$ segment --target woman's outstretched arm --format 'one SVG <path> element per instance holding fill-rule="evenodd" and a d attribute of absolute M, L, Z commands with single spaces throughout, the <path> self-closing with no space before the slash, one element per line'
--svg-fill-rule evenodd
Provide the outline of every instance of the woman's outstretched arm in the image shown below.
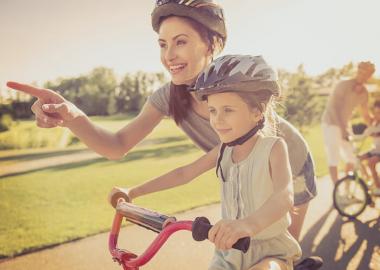
<path fill-rule="evenodd" d="M 150 133 L 158 124 L 162 119 L 164 115 L 149 103 L 147 102 L 138 116 L 124 127 L 115 133 L 107 130 L 101 127 L 90 120 L 85 113 L 84 113 L 73 104 L 57 93 L 49 89 L 38 88 L 33 86 L 8 81 L 7 86 L 16 90 L 21 91 L 37 98 L 37 100 L 32 106 L 32 110 L 35 115 L 37 126 L 44 128 L 51 128 L 59 126 L 63 126 L 68 128 L 84 143 L 91 149 L 105 157 L 113 160 L 122 158 L 126 153 Z"/>

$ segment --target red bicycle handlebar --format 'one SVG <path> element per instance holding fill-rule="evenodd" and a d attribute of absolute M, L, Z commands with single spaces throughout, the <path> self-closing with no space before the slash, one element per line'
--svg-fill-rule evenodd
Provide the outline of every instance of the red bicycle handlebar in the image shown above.
<path fill-rule="evenodd" d="M 170 236 L 174 233 L 180 230 L 185 230 L 192 231 L 193 238 L 197 241 L 201 241 L 207 238 L 208 231 L 212 226 L 206 217 L 197 217 L 194 221 L 178 221 L 173 217 L 168 217 L 144 208 L 138 207 L 132 204 L 122 201 L 117 204 L 117 210 L 114 218 L 112 228 L 109 237 L 109 250 L 115 262 L 116 261 L 122 265 L 124 270 L 137 270 L 143 265 L 150 261 Z M 127 250 L 122 250 L 117 247 L 117 242 L 122 220 L 125 216 L 128 221 L 130 221 L 146 228 L 159 232 L 158 236 L 154 240 L 149 246 L 144 253 L 139 256 Z M 249 236 L 238 240 L 232 248 L 241 249 L 244 253 L 248 250 L 250 242 Z"/>

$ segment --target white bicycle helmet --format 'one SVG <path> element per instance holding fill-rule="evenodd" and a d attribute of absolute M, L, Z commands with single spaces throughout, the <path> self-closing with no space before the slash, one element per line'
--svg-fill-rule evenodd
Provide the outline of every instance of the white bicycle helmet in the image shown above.
<path fill-rule="evenodd" d="M 277 81 L 278 79 L 277 74 L 265 61 L 262 56 L 238 55 L 226 55 L 216 59 L 202 72 L 199 75 L 194 86 L 190 90 L 195 91 L 197 96 L 200 100 L 204 100 L 207 95 L 223 92 L 233 91 L 250 92 L 255 92 L 261 90 L 270 90 L 274 96 L 279 96 L 280 88 Z"/>

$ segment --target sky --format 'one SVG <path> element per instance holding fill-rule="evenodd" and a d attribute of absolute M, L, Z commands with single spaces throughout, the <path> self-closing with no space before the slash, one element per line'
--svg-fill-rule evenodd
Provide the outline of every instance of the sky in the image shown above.
<path fill-rule="evenodd" d="M 48 80 L 54 80 L 59 77 L 71 77 L 89 73 L 94 67 L 103 66 L 111 68 L 120 76 L 126 73 L 141 70 L 149 72 L 164 71 L 159 59 L 159 47 L 157 41 L 157 34 L 151 29 L 150 16 L 155 1 L 148 0 L 24 0 L 0 0 L 0 90 L 5 88 L 6 81 L 13 80 L 26 83 L 35 83 L 40 86 Z M 294 71 L 299 64 L 303 64 L 307 73 L 314 75 L 321 73 L 332 67 L 340 67 L 351 61 L 369 60 L 377 64 L 376 76 L 380 75 L 380 0 L 219 0 L 218 3 L 224 7 L 228 32 L 227 45 L 222 54 L 243 54 L 262 55 L 274 67 Z"/>

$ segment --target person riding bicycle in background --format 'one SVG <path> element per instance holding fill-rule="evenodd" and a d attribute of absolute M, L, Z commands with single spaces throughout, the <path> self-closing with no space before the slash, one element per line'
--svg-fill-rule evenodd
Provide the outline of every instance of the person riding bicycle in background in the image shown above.
<path fill-rule="evenodd" d="M 57 93 L 48 89 L 43 89 L 23 84 L 12 82 L 6 83 L 9 87 L 33 95 L 39 99 L 32 106 L 38 127 L 51 128 L 59 126 L 64 126 L 68 128 L 84 143 L 91 149 L 103 156 L 113 160 L 121 159 L 136 145 L 148 135 L 166 117 L 172 118 L 191 140 L 204 151 L 208 152 L 221 142 L 209 123 L 209 114 L 206 102 L 198 100 L 193 93 L 186 91 L 188 85 L 192 85 L 199 74 L 224 47 L 227 36 L 223 9 L 212 0 L 194 0 L 190 1 L 174 0 L 157 0 L 151 18 L 152 27 L 158 34 L 158 44 L 160 48 L 161 62 L 170 74 L 171 82 L 162 86 L 150 96 L 138 116 L 117 132 L 111 132 L 95 124 L 76 106 Z M 287 121 L 276 115 L 277 124 L 279 131 L 278 135 L 284 139 L 288 147 L 295 191 L 294 198 L 295 205 L 298 209 L 298 213 L 291 213 L 293 221 L 288 231 L 298 240 L 308 208 L 309 201 L 317 195 L 315 181 L 314 166 L 308 146 L 300 133 Z"/>
<path fill-rule="evenodd" d="M 380 100 L 375 100 L 374 104 L 372 109 L 373 121 L 369 127 L 364 130 L 363 136 L 371 136 L 373 139 L 373 148 L 368 152 L 358 157 L 362 160 L 366 160 L 372 176 L 372 178 L 376 187 L 373 192 L 375 196 L 380 196 L 380 180 L 376 169 L 376 165 L 380 162 Z"/>
<path fill-rule="evenodd" d="M 355 158 L 352 147 L 348 140 L 349 140 L 348 122 L 351 118 L 353 110 L 357 107 L 360 107 L 360 112 L 366 123 L 370 124 L 372 119 L 368 109 L 368 92 L 364 85 L 371 77 L 375 71 L 375 66 L 370 62 L 360 62 L 358 66 L 356 77 L 353 79 L 341 81 L 330 95 L 322 117 L 322 128 L 325 144 L 330 176 L 333 182 L 336 183 L 338 179 L 338 166 L 341 153 L 346 163 L 346 172 L 350 171 L 354 168 Z"/>

